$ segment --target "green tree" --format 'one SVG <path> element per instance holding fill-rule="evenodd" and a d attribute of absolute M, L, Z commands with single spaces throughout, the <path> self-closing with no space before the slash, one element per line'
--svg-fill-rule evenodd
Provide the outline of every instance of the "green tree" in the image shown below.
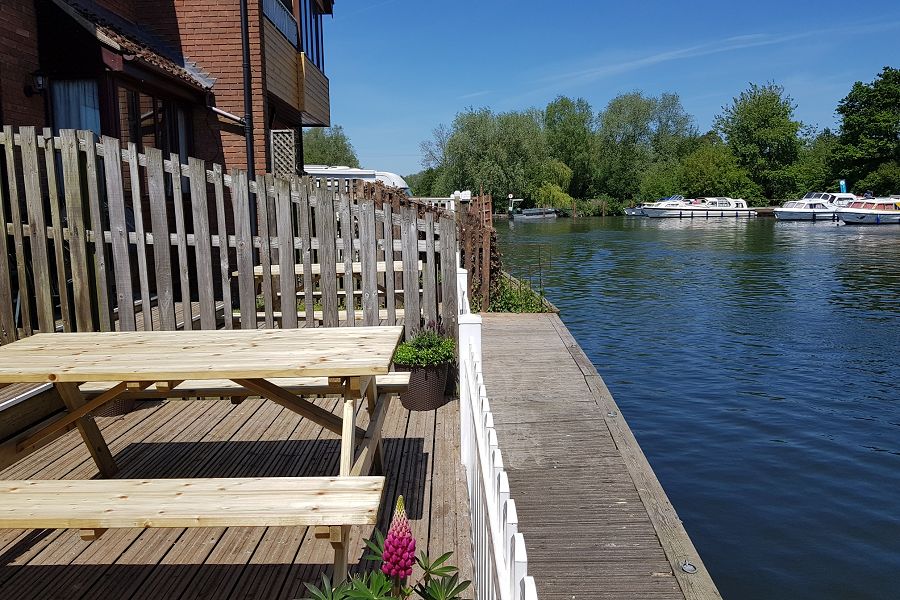
<path fill-rule="evenodd" d="M 685 112 L 677 94 L 663 94 L 658 97 L 648 97 L 636 92 L 618 96 L 611 101 L 598 117 L 595 193 L 604 193 L 621 200 L 651 192 L 650 187 L 659 188 L 663 186 L 651 183 L 647 177 L 653 178 L 661 171 L 654 166 L 658 163 L 669 165 L 676 163 L 696 147 L 697 134 L 692 117 Z"/>
<path fill-rule="evenodd" d="M 863 190 L 872 191 L 877 195 L 885 196 L 897 192 L 900 188 L 900 161 L 889 161 L 881 164 L 874 170 L 857 182 L 856 190 Z"/>
<path fill-rule="evenodd" d="M 856 82 L 849 93 L 838 105 L 837 112 L 841 117 L 840 133 L 832 164 L 839 175 L 846 178 L 857 193 L 870 189 L 878 194 L 896 193 L 900 188 L 900 70 L 885 66 L 872 83 Z"/>
<path fill-rule="evenodd" d="M 794 119 L 795 104 L 780 85 L 770 83 L 765 85 L 753 84 L 733 100 L 731 105 L 723 108 L 723 112 L 715 118 L 714 128 L 723 136 L 739 165 L 745 169 L 767 198 L 782 198 L 796 191 L 797 183 L 793 178 L 794 172 L 791 168 L 797 160 L 802 146 L 800 135 L 802 124 Z"/>
<path fill-rule="evenodd" d="M 416 173 L 408 175 L 404 178 L 407 182 L 413 195 L 417 197 L 429 197 L 449 195 L 434 191 L 436 181 L 440 173 L 439 169 L 435 168 L 427 168 Z"/>
<path fill-rule="evenodd" d="M 663 162 L 680 159 L 694 149 L 693 141 L 697 136 L 697 131 L 693 123 L 693 119 L 684 109 L 677 94 L 671 93 L 664 93 L 653 99 L 653 109 L 651 119 L 651 146 L 653 153 L 653 160 Z"/>
<path fill-rule="evenodd" d="M 686 197 L 727 196 L 746 199 L 755 204 L 763 203 L 761 187 L 751 180 L 747 172 L 742 169 L 728 147 L 721 143 L 706 143 L 684 158 L 681 165 L 682 189 Z"/>
<path fill-rule="evenodd" d="M 617 199 L 630 198 L 638 193 L 642 174 L 652 162 L 652 143 L 653 132 L 651 123 L 655 104 L 652 98 L 644 97 L 640 92 L 616 96 L 598 116 L 596 191 L 608 194 Z"/>
<path fill-rule="evenodd" d="M 326 128 L 311 128 L 303 131 L 303 141 L 304 164 L 317 164 L 333 166 L 344 166 L 359 168 L 360 164 L 350 140 L 339 125 Z"/>
<path fill-rule="evenodd" d="M 683 176 L 681 162 L 676 160 L 669 160 L 653 163 L 644 171 L 640 183 L 638 199 L 642 201 L 652 201 L 675 194 L 682 194 L 682 182 Z"/>
<path fill-rule="evenodd" d="M 571 171 L 571 177 L 567 190 L 569 195 L 579 198 L 586 198 L 589 194 L 593 183 L 594 159 L 593 111 L 589 103 L 582 98 L 575 100 L 561 96 L 548 104 L 544 112 L 544 123 L 548 149 L 550 156 L 568 166 Z"/>
<path fill-rule="evenodd" d="M 798 196 L 810 191 L 828 191 L 837 189 L 837 179 L 834 175 L 831 165 L 834 153 L 838 146 L 838 138 L 832 131 L 826 129 L 816 135 L 811 137 L 804 142 L 794 167 L 795 174 L 793 178 L 797 185 L 794 195 Z"/>
<path fill-rule="evenodd" d="M 445 194 L 457 189 L 483 190 L 497 198 L 505 198 L 508 192 L 533 202 L 537 191 L 544 182 L 558 177 L 558 170 L 553 168 L 542 126 L 542 114 L 534 110 L 496 114 L 487 109 L 470 109 L 457 115 L 451 127 L 444 154 L 444 164 L 434 186 Z"/>

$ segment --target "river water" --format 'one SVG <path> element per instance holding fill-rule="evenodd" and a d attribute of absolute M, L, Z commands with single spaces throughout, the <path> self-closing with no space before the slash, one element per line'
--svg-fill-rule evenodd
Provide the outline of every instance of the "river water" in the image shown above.
<path fill-rule="evenodd" d="M 767 219 L 676 220 L 617 217 L 522 224 L 497 222 L 505 269 L 518 277 L 532 279 L 560 309 L 562 319 L 603 376 L 725 599 L 900 599 L 900 227 L 857 227 L 820 223 L 788 223 Z"/>

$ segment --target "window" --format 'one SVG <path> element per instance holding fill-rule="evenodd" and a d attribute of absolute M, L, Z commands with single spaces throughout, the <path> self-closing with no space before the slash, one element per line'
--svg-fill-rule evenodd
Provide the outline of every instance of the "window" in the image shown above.
<path fill-rule="evenodd" d="M 149 146 L 155 147 L 161 150 L 167 159 L 171 153 L 177 154 L 183 162 L 187 161 L 190 145 L 190 128 L 187 113 L 177 102 L 152 96 L 124 86 L 119 86 L 119 106 L 121 138 L 125 141 L 134 141 L 138 146 L 139 151 Z"/>
<path fill-rule="evenodd" d="M 101 131 L 99 98 L 97 81 L 93 79 L 79 79 L 75 80 L 52 80 L 50 88 L 53 113 L 53 125 L 57 132 L 61 129 L 69 129 L 90 130 L 99 135 Z"/>

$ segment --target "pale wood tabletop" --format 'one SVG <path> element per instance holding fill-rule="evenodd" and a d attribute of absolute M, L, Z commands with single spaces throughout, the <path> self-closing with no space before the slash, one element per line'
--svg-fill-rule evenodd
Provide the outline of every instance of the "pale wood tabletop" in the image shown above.
<path fill-rule="evenodd" d="M 342 376 L 353 377 L 386 374 L 389 370 L 393 354 L 402 334 L 402 326 L 387 327 L 317 328 L 270 330 L 219 330 L 38 334 L 0 347 L 0 383 L 74 382 L 97 381 L 156 381 L 198 379 L 254 379 L 291 377 Z"/>

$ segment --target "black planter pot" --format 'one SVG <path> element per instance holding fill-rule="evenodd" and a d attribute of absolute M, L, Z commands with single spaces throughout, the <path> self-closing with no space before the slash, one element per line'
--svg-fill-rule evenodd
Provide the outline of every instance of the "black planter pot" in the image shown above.
<path fill-rule="evenodd" d="M 417 367 L 397 366 L 397 371 L 407 371 L 411 373 L 408 389 L 400 394 L 401 404 L 410 411 L 425 411 L 434 410 L 447 403 L 449 399 L 444 393 L 446 387 L 449 364 L 430 367 Z"/>

